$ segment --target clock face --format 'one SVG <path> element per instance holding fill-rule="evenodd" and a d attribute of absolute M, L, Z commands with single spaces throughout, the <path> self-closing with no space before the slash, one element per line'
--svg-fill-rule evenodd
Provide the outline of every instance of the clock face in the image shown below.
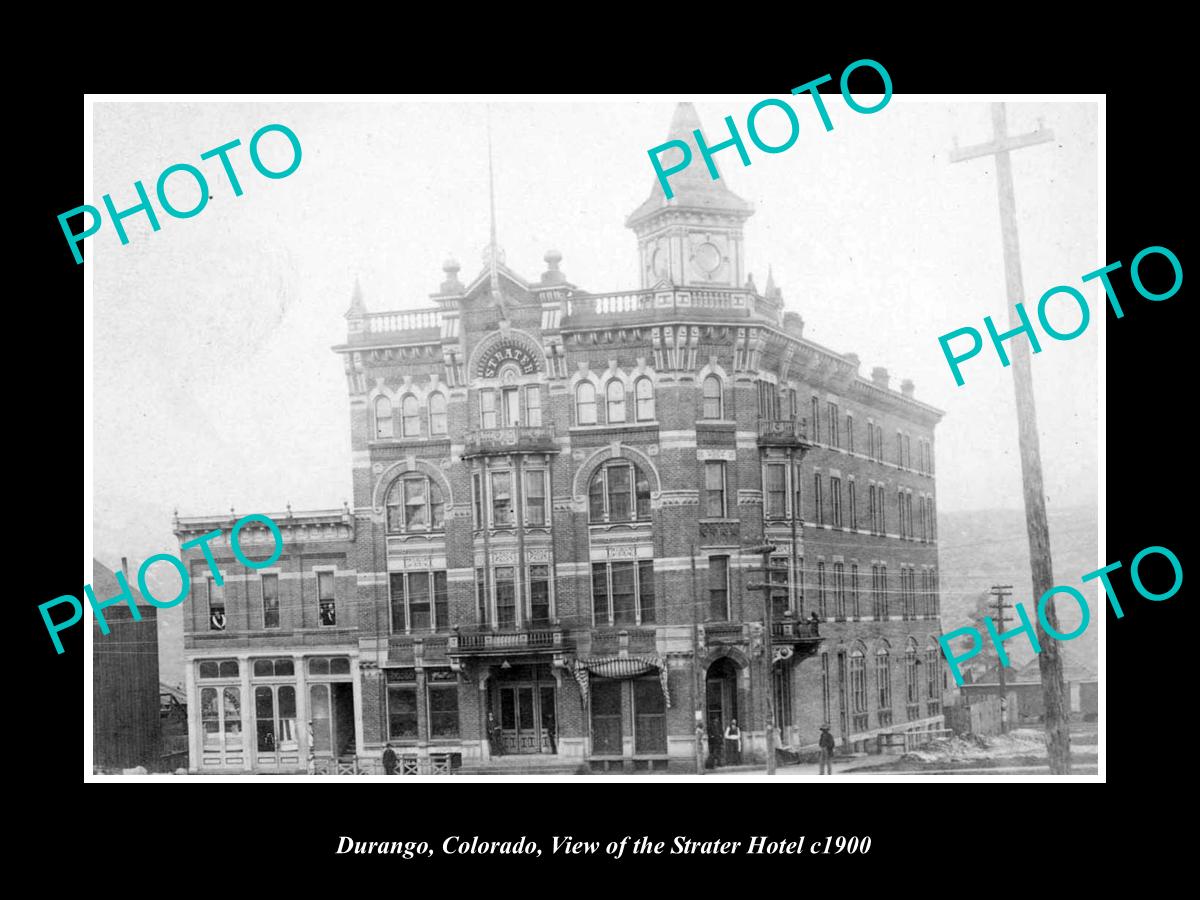
<path fill-rule="evenodd" d="M 710 276 L 720 267 L 722 260 L 720 251 L 713 243 L 705 242 L 696 247 L 694 254 L 694 259 L 697 266 L 705 275 Z"/>
<path fill-rule="evenodd" d="M 664 277 L 668 271 L 668 260 L 667 253 L 663 248 L 659 248 L 654 251 L 651 261 L 651 267 L 653 274 L 659 277 Z"/>

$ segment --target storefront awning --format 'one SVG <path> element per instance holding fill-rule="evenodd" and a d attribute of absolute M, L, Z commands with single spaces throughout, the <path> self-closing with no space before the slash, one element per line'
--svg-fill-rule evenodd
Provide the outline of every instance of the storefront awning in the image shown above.
<path fill-rule="evenodd" d="M 671 707 L 668 683 L 668 671 L 665 659 L 661 656 L 647 655 L 637 656 L 606 656 L 577 658 L 572 665 L 572 671 L 579 686 L 584 703 L 588 702 L 590 677 L 597 677 L 615 679 L 631 679 L 658 670 L 661 685 L 667 707 Z"/>

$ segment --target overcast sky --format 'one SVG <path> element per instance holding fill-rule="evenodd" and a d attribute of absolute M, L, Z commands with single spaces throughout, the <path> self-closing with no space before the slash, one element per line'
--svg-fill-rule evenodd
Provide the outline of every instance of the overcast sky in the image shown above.
<path fill-rule="evenodd" d="M 428 307 L 447 255 L 460 259 L 465 283 L 479 271 L 488 237 L 486 110 L 482 103 L 328 103 L 96 104 L 94 121 L 94 206 L 109 192 L 119 210 L 134 205 L 136 178 L 152 193 L 159 172 L 175 162 L 195 163 L 209 178 L 211 201 L 199 215 L 185 220 L 161 216 L 157 233 L 140 214 L 125 220 L 131 243 L 121 247 L 109 221 L 86 245 L 94 282 L 94 554 L 105 561 L 175 546 L 169 519 L 176 505 L 183 515 L 336 507 L 350 498 L 349 406 L 341 359 L 329 347 L 345 339 L 345 314 L 357 277 L 370 311 Z M 745 225 L 746 264 L 761 289 L 771 265 L 788 307 L 804 316 L 806 336 L 840 353 L 857 352 L 866 378 L 875 365 L 916 383 L 916 397 L 947 411 L 935 435 L 941 510 L 1022 506 L 1012 380 L 990 349 L 965 365 L 966 386 L 955 387 L 937 336 L 989 316 L 1008 322 L 992 159 L 950 165 L 946 151 L 990 138 L 989 105 L 892 103 L 875 115 L 856 115 L 836 94 L 825 98 L 836 130 L 824 133 L 810 99 L 794 99 L 802 134 L 791 150 L 768 156 L 747 143 L 753 165 L 744 168 L 731 148 L 716 157 L 729 187 L 757 208 Z M 545 250 L 556 247 L 569 280 L 598 293 L 638 287 L 636 240 L 622 222 L 646 197 L 655 178 L 646 151 L 665 139 L 673 102 L 569 102 L 492 103 L 498 228 L 509 266 L 532 281 L 543 271 Z M 1032 317 L 1040 293 L 1059 283 L 1083 289 L 1095 313 L 1086 335 L 1065 344 L 1046 339 L 1032 366 L 1050 506 L 1096 503 L 1097 321 L 1103 317 L 1099 283 L 1084 289 L 1079 276 L 1102 265 L 1097 243 L 1097 148 L 1094 104 L 1013 104 L 1009 108 L 1010 134 L 1034 129 L 1040 116 L 1057 140 L 1013 154 L 1025 289 Z M 302 141 L 303 161 L 287 179 L 269 180 L 255 172 L 246 153 L 251 134 L 268 122 L 288 125 Z M 724 115 L 743 123 L 758 97 L 725 97 L 695 102 L 711 144 L 725 139 Z M 245 194 L 236 198 L 216 161 L 200 162 L 200 153 L 236 138 L 244 145 L 230 154 Z M 289 159 L 286 140 L 274 134 L 261 144 L 269 166 L 281 169 Z M 193 206 L 187 176 L 175 175 L 169 193 L 180 208 Z M 781 143 L 769 109 L 758 123 L 764 141 Z M 1066 310 L 1051 319 L 1066 331 L 1076 322 Z"/>

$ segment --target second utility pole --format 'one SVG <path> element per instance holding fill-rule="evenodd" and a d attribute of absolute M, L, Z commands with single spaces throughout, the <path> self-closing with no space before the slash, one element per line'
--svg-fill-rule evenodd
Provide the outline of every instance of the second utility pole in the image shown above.
<path fill-rule="evenodd" d="M 1003 633 L 1005 623 L 1011 621 L 1004 613 L 1013 607 L 1004 601 L 1011 596 L 1012 585 L 993 585 L 989 593 L 996 598 L 996 603 L 990 606 L 994 612 L 992 617 L 996 627 L 997 633 Z M 997 657 L 998 680 L 1000 697 L 1001 725 L 1001 733 L 1007 733 L 1008 729 L 1006 678 L 1006 668 Z"/>

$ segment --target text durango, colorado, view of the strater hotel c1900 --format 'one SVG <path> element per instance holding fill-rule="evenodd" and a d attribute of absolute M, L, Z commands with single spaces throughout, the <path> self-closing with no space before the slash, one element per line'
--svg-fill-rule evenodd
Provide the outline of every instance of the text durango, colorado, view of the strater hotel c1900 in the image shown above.
<path fill-rule="evenodd" d="M 229 551 L 230 516 L 180 515 L 174 527 L 181 544 L 220 528 L 212 550 L 226 580 L 217 587 L 199 545 L 184 551 L 194 584 L 184 611 L 190 772 L 376 771 L 386 742 L 396 748 L 403 772 L 653 770 L 694 771 L 698 758 L 720 757 L 725 730 L 735 718 L 743 732 L 743 761 L 762 762 L 767 746 L 767 684 L 774 702 L 777 747 L 815 750 L 821 724 L 828 723 L 840 747 L 859 748 L 880 733 L 941 728 L 945 665 L 940 652 L 933 434 L 941 412 L 915 398 L 911 381 L 892 386 L 886 369 L 861 375 L 859 358 L 812 343 L 771 278 L 760 291 L 745 272 L 743 227 L 754 209 L 697 165 L 672 178 L 673 200 L 658 185 L 625 222 L 635 234 L 642 281 L 638 290 L 598 294 L 572 284 L 555 250 L 545 253 L 545 272 L 528 281 L 508 266 L 494 241 L 480 271 L 466 275 L 452 259 L 427 311 L 371 311 L 357 289 L 346 313 L 347 335 L 334 349 L 344 360 L 352 419 L 353 503 L 336 510 L 272 513 L 285 538 L 281 558 L 269 569 L 247 569 Z M 676 109 L 669 135 L 695 146 L 696 110 L 687 102 Z M 767 577 L 754 546 L 774 545 Z M 763 602 L 770 595 L 771 640 L 765 640 Z"/>

